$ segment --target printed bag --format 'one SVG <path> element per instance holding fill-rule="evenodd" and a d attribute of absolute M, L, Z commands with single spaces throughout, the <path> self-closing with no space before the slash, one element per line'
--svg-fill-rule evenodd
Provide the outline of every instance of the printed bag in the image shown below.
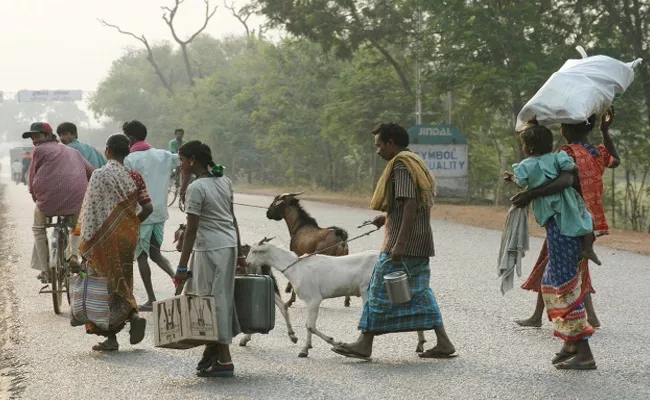
<path fill-rule="evenodd" d="M 86 274 L 81 274 L 72 280 L 70 287 L 71 292 L 71 318 L 80 323 L 92 323 L 102 330 L 108 330 L 110 318 L 109 297 L 107 285 L 107 279 L 99 276 L 89 276 Z"/>

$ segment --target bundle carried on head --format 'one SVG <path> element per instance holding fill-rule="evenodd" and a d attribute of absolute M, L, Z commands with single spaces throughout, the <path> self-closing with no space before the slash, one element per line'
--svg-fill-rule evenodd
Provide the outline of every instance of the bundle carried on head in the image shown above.
<path fill-rule="evenodd" d="M 641 58 L 631 62 L 625 63 L 610 57 L 601 55 L 589 57 L 579 45 L 577 50 L 583 55 L 582 59 L 570 59 L 556 72 L 555 72 L 521 110 L 517 118 L 516 131 L 522 130 L 533 117 L 542 125 L 549 125 L 557 123 L 573 124 L 586 122 L 590 116 L 603 114 L 611 105 L 616 94 L 624 93 L 635 78 L 633 68 L 640 64 Z"/>

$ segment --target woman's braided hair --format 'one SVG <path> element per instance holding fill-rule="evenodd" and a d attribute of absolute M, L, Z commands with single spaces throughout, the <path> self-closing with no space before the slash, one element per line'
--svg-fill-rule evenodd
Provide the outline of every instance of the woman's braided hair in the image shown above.
<path fill-rule="evenodd" d="M 215 164 L 213 160 L 210 147 L 204 143 L 198 140 L 193 140 L 182 145 L 179 149 L 179 154 L 186 158 L 194 158 L 197 162 L 208 170 L 214 177 L 220 177 L 224 175 L 225 168 L 223 165 Z"/>

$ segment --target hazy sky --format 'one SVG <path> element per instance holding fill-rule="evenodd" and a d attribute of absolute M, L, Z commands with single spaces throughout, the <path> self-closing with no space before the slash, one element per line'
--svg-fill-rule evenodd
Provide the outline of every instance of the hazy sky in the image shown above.
<path fill-rule="evenodd" d="M 112 61 L 120 56 L 127 46 L 143 46 L 139 42 L 99 23 L 96 19 L 101 18 L 137 34 L 144 33 L 150 42 L 167 39 L 172 40 L 168 28 L 162 18 L 161 6 L 172 6 L 175 0 L 0 0 L 0 91 L 13 92 L 23 89 L 35 90 L 46 89 L 52 90 L 59 89 L 93 91 L 99 82 L 107 73 Z M 203 0 L 185 0 L 177 15 L 177 30 L 182 38 L 186 37 L 202 24 L 205 7 Z M 210 0 L 212 6 L 218 4 L 219 8 L 205 32 L 220 37 L 245 32 L 242 26 L 223 6 L 223 0 Z M 239 6 L 246 4 L 246 0 L 235 0 Z M 253 22 L 259 23 L 261 19 L 257 18 Z"/>

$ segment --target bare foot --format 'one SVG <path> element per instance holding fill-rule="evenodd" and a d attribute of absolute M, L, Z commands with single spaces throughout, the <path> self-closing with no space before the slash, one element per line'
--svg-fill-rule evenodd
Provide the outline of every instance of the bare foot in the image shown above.
<path fill-rule="evenodd" d="M 519 320 L 515 321 L 517 324 L 523 327 L 532 327 L 539 328 L 543 325 L 542 324 L 541 318 L 539 319 L 532 317 L 531 318 L 523 320 Z"/>
<path fill-rule="evenodd" d="M 582 250 L 584 251 L 580 254 L 584 258 L 586 258 L 592 261 L 598 265 L 602 265 L 601 261 L 599 260 L 597 256 L 593 250 Z"/>

